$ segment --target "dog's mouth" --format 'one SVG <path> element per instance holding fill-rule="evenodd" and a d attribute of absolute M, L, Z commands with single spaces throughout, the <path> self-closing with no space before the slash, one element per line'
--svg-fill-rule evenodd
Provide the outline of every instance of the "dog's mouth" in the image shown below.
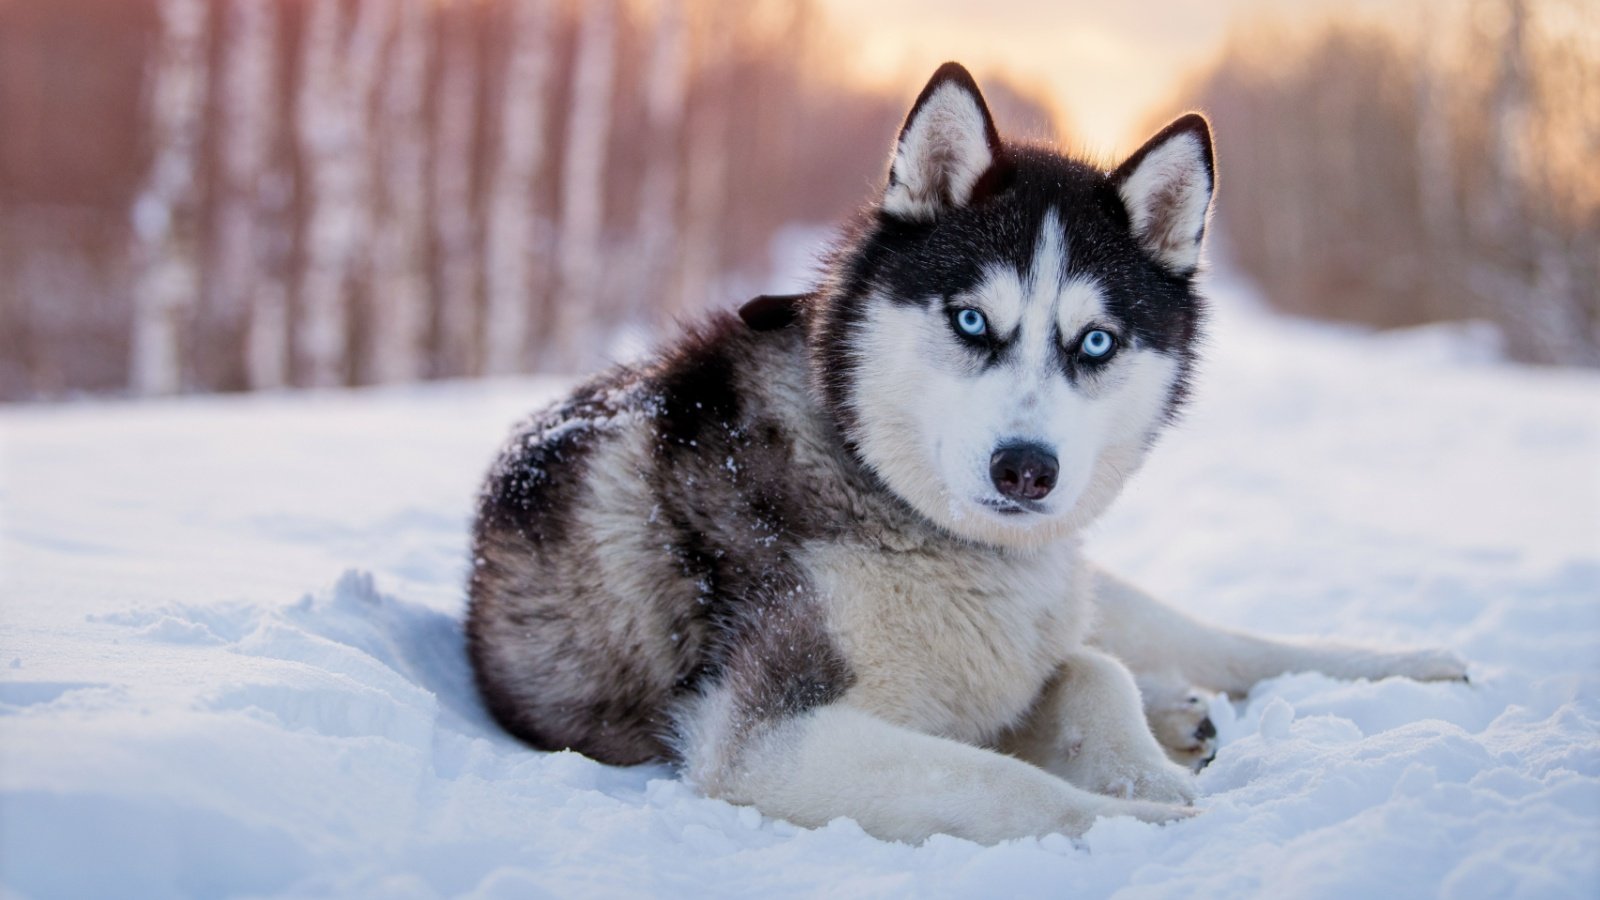
<path fill-rule="evenodd" d="M 1003 516 L 1019 516 L 1029 514 L 1044 514 L 1047 510 L 1044 504 L 1035 501 L 1010 499 L 990 497 L 981 497 L 976 500 L 979 505 L 992 510 Z"/>

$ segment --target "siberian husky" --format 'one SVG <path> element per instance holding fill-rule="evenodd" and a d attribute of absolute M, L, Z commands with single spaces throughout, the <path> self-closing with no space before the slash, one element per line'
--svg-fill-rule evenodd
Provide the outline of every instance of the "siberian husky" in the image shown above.
<path fill-rule="evenodd" d="M 506 729 L 538 749 L 570 748 L 609 764 L 670 760 L 705 793 L 810 827 L 844 815 L 881 838 L 916 841 L 940 832 L 984 842 L 1055 832 L 1078 836 L 1100 815 L 1166 821 L 1192 814 L 1193 774 L 1214 751 L 1208 692 L 1246 693 L 1259 679 L 1301 669 L 1343 677 L 1464 679 L 1464 665 L 1449 652 L 1382 650 L 1245 636 L 1196 622 L 1083 561 L 1076 536 L 1110 504 L 1183 402 L 1204 312 L 1194 281 L 1216 178 L 1208 122 L 1196 113 L 1176 119 L 1110 172 L 1043 147 L 1002 141 L 973 77 L 946 63 L 920 93 L 894 143 L 885 186 L 836 242 L 820 284 L 806 296 L 758 298 L 735 315 L 712 315 L 647 363 L 608 370 L 520 427 L 492 468 L 478 502 L 468 628 L 471 658 L 486 706 Z"/>

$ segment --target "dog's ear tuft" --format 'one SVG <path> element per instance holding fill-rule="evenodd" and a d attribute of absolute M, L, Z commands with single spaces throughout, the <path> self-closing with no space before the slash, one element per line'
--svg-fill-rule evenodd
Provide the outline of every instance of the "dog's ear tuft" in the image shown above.
<path fill-rule="evenodd" d="M 1111 173 L 1128 213 L 1133 234 L 1157 261 L 1178 275 L 1192 274 L 1198 266 L 1215 180 L 1213 145 L 1207 119 L 1198 113 L 1190 113 L 1169 124 Z"/>
<path fill-rule="evenodd" d="M 942 210 L 962 207 L 975 200 L 975 192 L 1001 159 L 1000 138 L 986 104 L 971 74 L 958 63 L 947 62 L 936 71 L 911 109 L 897 139 L 882 207 L 886 214 L 907 221 L 933 221 Z"/>

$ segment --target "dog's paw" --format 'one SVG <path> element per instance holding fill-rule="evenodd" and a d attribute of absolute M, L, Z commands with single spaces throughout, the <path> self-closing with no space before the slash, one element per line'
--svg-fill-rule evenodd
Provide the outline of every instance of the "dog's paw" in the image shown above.
<path fill-rule="evenodd" d="M 1146 712 L 1152 732 L 1170 759 L 1192 771 L 1199 771 L 1214 758 L 1217 747 L 1217 731 L 1209 715 L 1211 696 L 1194 689 L 1174 697 L 1166 698 L 1147 706 Z"/>
<path fill-rule="evenodd" d="M 1444 649 L 1432 648 L 1414 651 L 1403 651 L 1386 654 L 1380 665 L 1382 672 L 1381 677 L 1403 677 L 1421 681 L 1468 681 L 1467 663 L 1455 653 Z"/>
<path fill-rule="evenodd" d="M 1141 821 L 1159 824 L 1191 818 L 1200 814 L 1201 810 L 1192 806 L 1145 800 L 1108 799 L 1106 805 L 1099 811 L 1098 816 L 1130 816 Z"/>
<path fill-rule="evenodd" d="M 1128 799 L 1100 796 L 1083 805 L 1078 805 L 1067 815 L 1062 818 L 1057 830 L 1074 837 L 1081 837 L 1101 818 L 1127 816 L 1147 823 L 1160 824 L 1189 819 L 1203 812 L 1195 807 L 1146 800 Z"/>
<path fill-rule="evenodd" d="M 1197 790 L 1192 774 L 1180 766 L 1162 759 L 1140 764 L 1130 764 L 1107 768 L 1091 787 L 1095 792 L 1122 799 L 1149 801 L 1187 806 L 1192 805 L 1197 797 Z"/>

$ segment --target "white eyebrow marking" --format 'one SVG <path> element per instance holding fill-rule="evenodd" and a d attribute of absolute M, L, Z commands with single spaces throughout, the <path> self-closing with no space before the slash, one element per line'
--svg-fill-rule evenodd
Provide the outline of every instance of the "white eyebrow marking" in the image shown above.
<path fill-rule="evenodd" d="M 1105 295 L 1097 280 L 1082 275 L 1074 277 L 1061 287 L 1058 297 L 1057 324 L 1063 341 L 1070 341 L 1084 328 L 1089 325 L 1103 322 L 1106 314 Z"/>
<path fill-rule="evenodd" d="M 973 303 L 987 316 L 992 333 L 1003 336 L 1015 329 L 1022 316 L 1025 306 L 1025 285 L 1020 275 L 1010 266 L 995 265 L 988 268 L 973 294 Z"/>

